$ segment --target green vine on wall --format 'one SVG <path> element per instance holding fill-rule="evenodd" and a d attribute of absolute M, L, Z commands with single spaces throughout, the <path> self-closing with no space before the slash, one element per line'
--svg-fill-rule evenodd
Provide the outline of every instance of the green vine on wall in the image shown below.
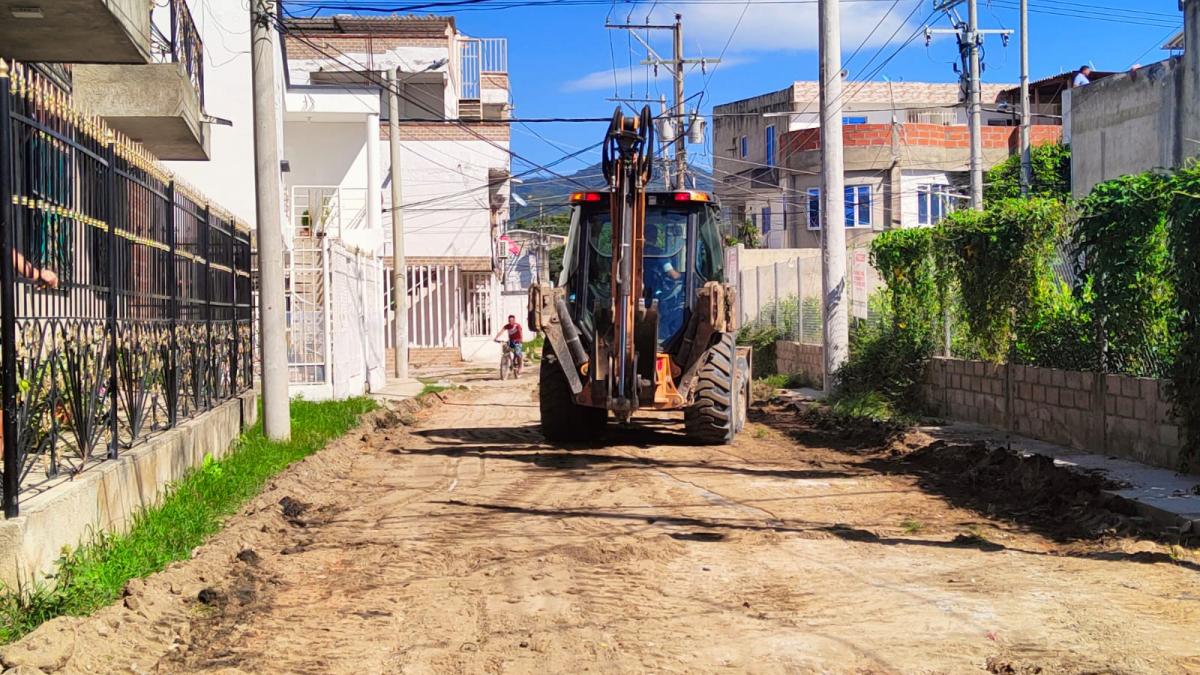
<path fill-rule="evenodd" d="M 953 213 L 943 223 L 941 260 L 956 283 L 969 334 L 984 357 L 998 361 L 1007 356 L 1014 340 L 1014 329 L 1025 320 L 1055 283 L 1051 263 L 1063 231 L 1064 205 L 1052 199 L 1001 199 L 984 212 L 964 210 Z"/>
<path fill-rule="evenodd" d="M 1148 173 L 1123 177 L 1098 184 L 1081 204 L 1082 213 L 1073 230 L 1072 242 L 1077 260 L 1077 275 L 1090 283 L 1091 303 L 1100 317 L 1099 334 L 1103 336 L 1103 370 L 1143 376 L 1165 376 L 1169 370 L 1178 346 L 1179 314 L 1176 302 L 1176 282 L 1171 250 L 1167 210 L 1171 193 L 1171 179 L 1158 174 Z"/>
<path fill-rule="evenodd" d="M 1183 431 L 1182 470 L 1186 471 L 1200 452 L 1200 166 L 1192 164 L 1178 172 L 1173 181 L 1169 213 L 1171 228 L 1171 244 L 1176 282 L 1176 299 L 1180 312 L 1178 333 L 1179 346 L 1172 369 L 1171 394 L 1176 414 Z"/>

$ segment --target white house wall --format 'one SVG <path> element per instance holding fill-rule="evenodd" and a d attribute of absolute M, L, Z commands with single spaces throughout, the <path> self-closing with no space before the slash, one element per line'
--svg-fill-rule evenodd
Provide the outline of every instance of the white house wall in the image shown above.
<path fill-rule="evenodd" d="M 289 122 L 285 125 L 285 155 L 290 165 L 290 172 L 285 175 L 285 184 L 290 198 L 294 186 L 334 186 L 342 188 L 348 200 L 351 196 L 357 200 L 365 196 L 367 185 L 366 125 L 364 121 L 352 122 L 325 122 L 321 123 Z M 378 251 L 383 242 L 383 231 L 366 229 L 365 219 L 358 229 L 341 231 L 341 239 L 349 245 L 370 251 Z M 352 214 L 349 208 L 343 217 L 349 218 Z"/>
<path fill-rule="evenodd" d="M 464 141 L 401 141 L 404 203 L 413 205 L 404 210 L 406 256 L 414 257 L 492 257 L 492 249 L 488 183 L 490 169 L 508 168 L 507 142 L 496 142 L 499 148 L 480 140 Z M 390 240 L 390 189 L 383 194 L 385 212 L 383 223 L 386 237 Z M 390 157 L 385 142 L 381 154 L 384 176 L 390 171 Z"/>
<path fill-rule="evenodd" d="M 204 45 L 205 113 L 231 121 L 233 126 L 206 125 L 205 133 L 210 136 L 210 161 L 182 161 L 164 162 L 170 171 L 220 202 L 223 207 L 251 226 L 256 222 L 256 202 L 254 184 L 253 124 L 250 45 L 250 18 L 243 0 L 205 0 L 192 4 L 192 15 Z M 282 86 L 282 65 L 280 60 L 277 70 L 277 85 Z"/>

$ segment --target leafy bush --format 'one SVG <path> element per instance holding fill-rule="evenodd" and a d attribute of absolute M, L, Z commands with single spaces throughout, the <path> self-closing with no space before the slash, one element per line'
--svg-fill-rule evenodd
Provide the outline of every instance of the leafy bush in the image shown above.
<path fill-rule="evenodd" d="M 740 330 L 737 339 L 737 344 L 752 347 L 752 374 L 754 378 L 765 378 L 776 373 L 777 368 L 776 361 L 776 343 L 782 336 L 781 332 L 773 325 L 765 323 L 756 323 L 744 327 Z"/>
<path fill-rule="evenodd" d="M 1178 171 L 1172 184 L 1169 211 L 1171 230 L 1171 244 L 1176 285 L 1176 298 L 1180 312 L 1178 328 L 1179 346 L 1172 368 L 1171 394 L 1176 414 L 1183 428 L 1184 443 L 1181 470 L 1188 470 L 1200 450 L 1200 166 L 1193 163 Z"/>
<path fill-rule="evenodd" d="M 880 400 L 886 404 L 891 416 L 896 410 L 913 411 L 919 406 L 920 388 L 926 367 L 936 348 L 936 335 L 941 319 L 941 287 L 943 282 L 938 273 L 934 251 L 938 231 L 931 229 L 897 229 L 881 233 L 872 242 L 871 261 L 887 284 L 882 296 L 870 301 L 884 320 L 876 324 L 860 322 L 853 331 L 850 359 L 835 375 L 838 394 L 833 402 L 836 406 L 846 401 Z"/>
<path fill-rule="evenodd" d="M 1057 201 L 1043 198 L 1002 200 L 984 212 L 966 210 L 953 213 L 943 222 L 941 259 L 956 283 L 969 337 L 976 342 L 982 355 L 993 360 L 1001 360 L 1011 348 L 1014 328 L 1029 320 L 1029 314 L 1041 305 L 1040 298 L 1053 287 L 1054 279 L 1051 264 L 1064 228 L 1064 206 Z"/>
<path fill-rule="evenodd" d="M 1072 241 L 1078 260 L 1076 274 L 1090 283 L 1094 306 L 1100 309 L 1105 346 L 1105 370 L 1136 375 L 1165 375 L 1178 345 L 1180 319 L 1175 296 L 1175 278 L 1166 213 L 1170 198 L 1170 182 L 1167 177 L 1152 173 L 1124 177 L 1098 184 L 1082 203 L 1082 214 L 1072 231 Z"/>
<path fill-rule="evenodd" d="M 1051 143 L 1033 147 L 1031 151 L 1032 178 L 1030 196 L 1066 201 L 1070 198 L 1071 175 L 1070 167 L 1071 157 L 1070 147 L 1057 143 Z M 1005 161 L 988 171 L 985 176 L 985 199 L 990 203 L 1006 199 L 1021 197 L 1020 182 L 1020 154 L 1013 154 Z"/>
<path fill-rule="evenodd" d="M 1095 324 L 1091 313 L 1090 288 L 1076 293 L 1065 282 L 1057 281 L 1037 297 L 1031 310 L 1022 314 L 1016 329 L 1015 356 L 1018 363 L 1070 370 L 1095 370 L 1098 364 L 1098 353 L 1095 336 Z"/>

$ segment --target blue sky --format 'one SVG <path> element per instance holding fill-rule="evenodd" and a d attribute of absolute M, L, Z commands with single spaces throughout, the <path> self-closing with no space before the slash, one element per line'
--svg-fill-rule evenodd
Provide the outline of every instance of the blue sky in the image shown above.
<path fill-rule="evenodd" d="M 644 49 L 624 31 L 605 30 L 604 20 L 669 23 L 676 10 L 684 16 L 686 55 L 713 58 L 724 52 L 724 62 L 704 75 L 695 69 L 686 80 L 688 94 L 704 91 L 699 108 L 707 114 L 713 105 L 782 88 L 792 81 L 817 79 L 816 0 L 691 0 L 652 2 L 563 0 L 530 7 L 497 9 L 482 1 L 478 9 L 453 12 L 460 30 L 475 37 L 507 37 L 515 113 L 519 117 L 608 117 L 614 105 L 604 99 L 618 91 L 623 95 L 657 98 L 660 92 L 670 97 L 669 77 L 664 68 L 657 79 L 647 77 Z M 1031 72 L 1034 80 L 1090 63 L 1098 70 L 1121 70 L 1167 57 L 1159 46 L 1183 24 L 1177 0 L 1031 0 Z M 950 82 L 957 78 L 951 67 L 958 55 L 952 36 L 938 37 L 927 49 L 922 36 L 901 47 L 932 15 L 934 0 L 842 0 L 843 50 L 850 78 Z M 602 123 L 555 123 L 513 127 L 513 150 L 536 163 L 547 163 L 600 140 L 605 128 Z M 1017 83 L 1019 71 L 1019 49 L 1016 35 L 1006 49 L 997 36 L 987 38 L 984 81 Z M 1017 28 L 1019 24 L 1016 0 L 979 0 L 982 28 Z M 650 32 L 651 44 L 664 56 L 670 54 L 669 31 Z M 555 168 L 568 173 L 598 160 L 594 151 Z M 696 161 L 706 163 L 706 148 L 690 146 Z M 931 21 L 937 28 L 950 26 L 944 14 Z M 529 165 L 514 160 L 514 171 L 528 171 Z M 359 5 L 392 3 L 359 0 Z M 862 50 L 850 61 L 851 53 L 862 44 Z"/>
<path fill-rule="evenodd" d="M 687 79 L 688 94 L 704 89 L 701 111 L 709 112 L 712 105 L 778 89 L 797 79 L 816 79 L 816 4 L 754 0 L 749 3 L 716 1 L 711 3 L 627 2 L 607 4 L 544 6 L 454 13 L 461 31 L 480 37 L 508 37 L 510 70 L 517 117 L 607 117 L 614 104 L 603 100 L 614 95 L 614 62 L 618 92 L 656 98 L 671 91 L 666 72 L 648 82 L 642 65 L 646 52 L 624 32 L 604 29 L 605 19 L 668 22 L 676 10 L 684 15 L 685 49 L 689 57 L 716 57 L 728 43 L 723 63 L 706 75 L 694 71 Z M 1177 0 L 1031 0 L 1031 70 L 1034 80 L 1089 63 L 1099 70 L 1123 70 L 1136 63 L 1151 63 L 1167 56 L 1159 47 L 1183 23 Z M 933 0 L 900 0 L 894 4 L 886 0 L 842 1 L 844 59 L 880 25 L 848 67 L 850 79 L 861 79 L 891 55 L 931 15 Z M 956 79 L 950 63 L 958 58 L 952 37 L 939 38 L 927 49 L 921 36 L 899 51 L 873 79 L 950 82 Z M 518 124 L 513 127 L 513 150 L 534 161 L 544 163 L 601 140 L 603 123 L 530 124 L 549 144 Z M 1017 82 L 1019 73 L 1019 47 L 1015 37 L 1006 49 L 997 36 L 987 38 L 985 82 Z M 986 28 L 1018 28 L 1017 0 L 980 0 L 981 25 Z M 669 32 L 651 33 L 652 44 L 663 56 L 670 53 Z M 596 152 L 559 166 L 560 171 L 574 170 L 597 160 Z M 689 151 L 703 158 L 707 150 L 693 145 Z M 950 25 L 943 14 L 934 19 L 938 27 Z M 529 168 L 516 161 L 514 171 Z M 872 56 L 876 61 L 864 72 Z"/>

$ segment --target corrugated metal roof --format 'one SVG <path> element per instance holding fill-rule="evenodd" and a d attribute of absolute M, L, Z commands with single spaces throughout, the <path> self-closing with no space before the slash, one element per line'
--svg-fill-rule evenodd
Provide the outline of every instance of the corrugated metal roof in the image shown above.
<path fill-rule="evenodd" d="M 1163 49 L 1172 51 L 1185 49 L 1185 31 L 1182 28 L 1163 45 Z"/>

